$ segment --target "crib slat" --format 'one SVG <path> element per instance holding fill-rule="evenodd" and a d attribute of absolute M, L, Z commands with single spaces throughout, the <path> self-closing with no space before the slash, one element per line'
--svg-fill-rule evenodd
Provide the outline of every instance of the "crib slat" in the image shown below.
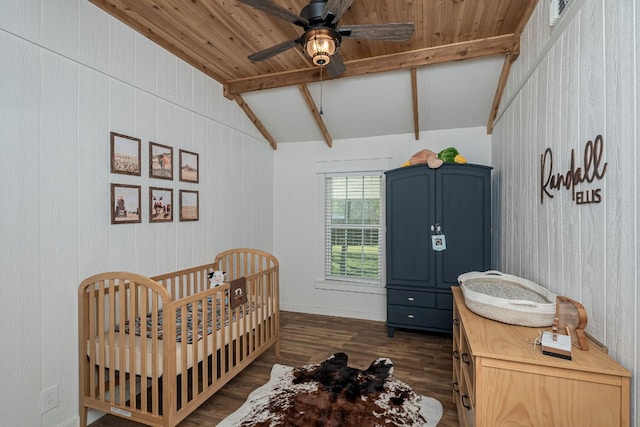
<path fill-rule="evenodd" d="M 83 339 L 85 335 L 89 340 L 88 350 L 89 366 L 88 372 L 89 380 L 88 390 L 91 398 L 96 398 L 96 370 L 92 368 L 91 363 L 92 360 L 99 360 L 96 351 L 95 343 L 96 341 L 95 335 L 96 331 L 95 316 L 91 314 L 97 313 L 96 304 L 95 287 L 95 283 L 88 288 L 90 290 L 86 293 L 89 306 L 87 311 L 89 312 L 84 314 L 88 321 L 88 331 L 85 332 Z M 81 343 L 82 346 L 87 345 L 84 339 Z M 83 361 L 84 357 L 79 360 Z"/>
<path fill-rule="evenodd" d="M 158 311 L 159 307 L 157 298 L 151 297 L 151 311 L 152 315 L 151 330 L 151 338 L 152 336 L 151 345 L 152 349 L 151 356 L 151 408 L 152 414 L 157 415 L 159 414 L 159 404 L 160 400 L 159 387 L 158 360 L 159 345 L 158 334 Z"/>
<path fill-rule="evenodd" d="M 132 325 L 131 318 L 135 319 L 131 314 L 135 311 L 131 308 L 135 306 L 136 300 L 135 293 L 136 283 L 129 282 L 125 284 L 125 293 L 123 297 L 125 308 L 125 312 L 120 314 L 120 324 L 122 329 L 128 320 L 130 325 Z M 121 365 L 121 372 L 134 372 L 134 374 L 129 376 L 129 378 L 133 378 L 133 385 L 130 385 L 130 392 L 129 390 L 130 401 L 129 406 L 136 408 L 135 396 L 138 395 L 135 378 L 136 367 L 135 358 L 135 351 L 129 351 L 128 357 L 126 358 L 124 366 L 128 366 L 129 370 L 124 370 L 123 365 Z M 135 334 L 128 334 L 126 338 L 128 347 L 131 349 L 135 349 Z M 126 354 L 123 350 L 121 353 L 126 357 Z M 121 334 L 119 335 L 123 336 L 126 334 Z"/>
<path fill-rule="evenodd" d="M 181 342 L 177 344 L 181 349 L 180 371 L 181 373 L 181 401 L 183 406 L 187 401 L 188 384 L 187 383 L 188 378 L 187 371 L 187 313 L 186 306 L 181 306 L 180 309 L 182 314 L 181 317 L 181 338 L 182 336 Z M 192 315 L 194 308 L 192 305 Z"/>
<path fill-rule="evenodd" d="M 113 332 L 115 324 L 114 325 L 115 309 L 115 296 L 114 287 L 117 279 L 113 279 L 109 281 L 108 304 L 109 309 L 107 319 L 107 328 L 108 332 L 107 337 L 107 344 L 109 348 L 108 363 L 113 366 L 108 371 L 109 381 L 108 379 L 109 391 L 109 401 L 112 405 L 116 403 L 115 398 L 116 393 L 115 392 L 115 365 L 116 361 L 114 336 Z"/>
<path fill-rule="evenodd" d="M 149 413 L 147 379 L 149 375 L 146 358 L 147 352 L 147 327 L 146 322 L 141 322 L 140 343 L 140 385 L 141 391 L 140 396 L 140 410 L 144 413 Z M 148 298 L 146 289 L 138 284 L 137 283 L 135 293 L 139 299 L 139 304 L 138 304 L 141 315 L 145 317 L 148 310 Z M 135 317 L 130 320 L 130 325 L 135 323 Z M 129 334 L 135 336 L 134 334 Z"/>
<path fill-rule="evenodd" d="M 119 368 L 119 370 L 113 369 L 116 376 L 116 383 L 119 387 L 119 396 L 113 396 L 117 398 L 116 401 L 120 406 L 126 406 L 126 380 L 125 376 L 126 368 L 126 353 L 120 350 L 117 356 L 119 360 L 113 359 L 116 364 Z M 115 300 L 113 325 L 120 324 L 124 326 L 120 319 L 126 311 L 124 289 L 124 284 L 121 280 L 112 291 Z M 118 334 L 118 345 L 120 349 L 125 349 L 125 334 Z M 115 394 L 116 387 L 114 385 L 113 389 Z M 115 333 L 114 335 L 114 344 L 115 342 Z"/>

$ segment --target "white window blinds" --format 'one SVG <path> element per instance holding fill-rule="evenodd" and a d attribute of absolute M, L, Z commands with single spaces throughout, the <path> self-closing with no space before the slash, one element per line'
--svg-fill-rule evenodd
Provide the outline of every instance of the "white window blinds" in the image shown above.
<path fill-rule="evenodd" d="M 381 260 L 383 231 L 382 226 L 382 177 L 380 173 L 370 175 L 327 175 L 325 179 L 325 278 L 331 280 L 349 280 L 381 284 Z"/>

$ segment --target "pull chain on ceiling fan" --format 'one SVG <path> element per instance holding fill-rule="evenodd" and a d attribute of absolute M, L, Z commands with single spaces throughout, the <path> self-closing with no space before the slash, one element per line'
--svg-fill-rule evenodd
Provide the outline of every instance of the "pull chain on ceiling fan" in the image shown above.
<path fill-rule="evenodd" d="M 302 46 L 303 52 L 312 59 L 314 64 L 322 67 L 326 66 L 328 75 L 333 78 L 344 74 L 346 67 L 340 55 L 339 50 L 343 38 L 394 41 L 402 42 L 407 40 L 414 34 L 414 23 L 397 23 L 350 25 L 337 28 L 338 22 L 343 14 L 351 5 L 354 0 L 311 0 L 302 10 L 299 16 L 269 0 L 238 0 L 241 2 L 285 20 L 304 29 L 304 33 L 297 39 L 286 41 L 248 56 L 251 61 L 257 62 L 268 59 L 298 45 Z"/>

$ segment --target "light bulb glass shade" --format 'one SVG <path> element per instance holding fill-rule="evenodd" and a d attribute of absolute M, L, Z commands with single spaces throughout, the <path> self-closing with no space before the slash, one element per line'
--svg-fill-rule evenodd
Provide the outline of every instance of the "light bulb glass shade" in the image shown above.
<path fill-rule="evenodd" d="M 317 29 L 310 32 L 308 37 L 304 46 L 304 51 L 312 60 L 314 64 L 319 66 L 326 65 L 330 62 L 330 57 L 337 51 L 337 42 L 330 30 L 326 29 Z"/>

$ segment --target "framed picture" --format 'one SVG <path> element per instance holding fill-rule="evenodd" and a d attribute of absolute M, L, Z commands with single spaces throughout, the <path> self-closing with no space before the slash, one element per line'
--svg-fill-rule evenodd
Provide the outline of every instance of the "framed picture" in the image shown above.
<path fill-rule="evenodd" d="M 184 150 L 180 150 L 179 153 L 180 175 L 180 181 L 199 183 L 199 155 L 195 153 Z"/>
<path fill-rule="evenodd" d="M 173 222 L 173 189 L 167 188 L 149 187 L 149 206 L 150 210 L 149 215 L 149 222 Z"/>
<path fill-rule="evenodd" d="M 135 185 L 115 184 L 111 183 L 111 224 L 134 223 L 141 223 L 141 212 L 140 208 L 141 202 L 141 187 Z"/>
<path fill-rule="evenodd" d="M 198 221 L 199 217 L 199 195 L 198 191 L 184 190 L 180 190 L 180 221 Z"/>
<path fill-rule="evenodd" d="M 149 141 L 149 177 L 172 180 L 173 178 L 173 149 L 172 147 L 156 143 Z"/>
<path fill-rule="evenodd" d="M 141 176 L 141 171 L 140 163 L 141 155 L 141 141 L 140 139 L 117 133 L 111 131 L 110 135 L 111 147 L 111 173 L 114 173 Z"/>

